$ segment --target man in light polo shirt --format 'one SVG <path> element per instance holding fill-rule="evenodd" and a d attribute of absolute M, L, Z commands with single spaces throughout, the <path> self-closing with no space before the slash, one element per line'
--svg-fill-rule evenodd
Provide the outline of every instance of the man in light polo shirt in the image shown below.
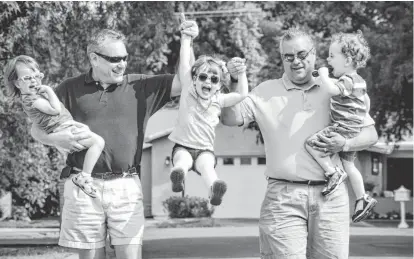
<path fill-rule="evenodd" d="M 117 258 L 128 259 L 142 258 L 142 242 L 144 227 L 143 195 L 139 175 L 144 133 L 149 117 L 166 104 L 172 96 L 178 96 L 182 89 L 174 75 L 166 75 L 152 76 L 137 74 L 124 75 L 128 54 L 124 45 L 125 36 L 118 32 L 106 29 L 92 36 L 87 48 L 87 53 L 92 67 L 89 72 L 66 80 L 57 87 L 56 91 L 59 98 L 72 115 L 75 120 L 88 126 L 91 130 L 105 139 L 105 147 L 92 172 L 93 182 L 97 190 L 97 198 L 92 198 L 83 193 L 70 180 L 82 167 L 85 151 L 77 140 L 90 137 L 85 133 L 85 127 L 74 128 L 74 124 L 65 131 L 48 134 L 32 127 L 32 135 L 45 144 L 53 144 L 76 152 L 69 154 L 67 160 L 68 167 L 62 172 L 68 172 L 64 190 L 64 201 L 59 245 L 77 249 L 80 259 L 93 258 L 105 258 L 105 241 L 108 232 Z M 198 36 L 198 27 L 194 21 L 184 21 L 180 27 L 184 33 L 194 37 Z"/>
<path fill-rule="evenodd" d="M 280 50 L 283 61 L 284 71 L 282 78 L 266 81 L 257 86 L 239 106 L 223 110 L 222 117 L 223 123 L 230 126 L 237 125 L 246 125 L 253 120 L 257 122 L 264 140 L 267 164 L 265 174 L 268 179 L 268 186 L 262 206 L 259 224 L 260 232 L 260 246 L 261 258 L 267 259 L 300 258 L 328 259 L 335 258 L 348 258 L 349 248 L 349 202 L 347 186 L 343 183 L 336 192 L 328 197 L 320 195 L 325 183 L 324 172 L 317 162 L 306 151 L 304 143 L 308 137 L 327 126 L 330 121 L 329 112 L 330 96 L 326 89 L 315 84 L 312 74 L 315 63 L 315 47 L 310 35 L 295 29 L 291 29 L 283 35 L 280 44 Z M 374 127 L 372 118 L 367 114 L 365 122 L 366 126 L 356 138 L 347 140 L 338 134 L 333 133 L 330 138 L 324 138 L 316 144 L 329 155 L 345 149 L 355 151 L 364 149 L 375 143 L 378 137 Z M 331 160 L 342 168 L 339 157 L 336 153 Z M 228 68 L 232 75 L 234 69 Z"/>

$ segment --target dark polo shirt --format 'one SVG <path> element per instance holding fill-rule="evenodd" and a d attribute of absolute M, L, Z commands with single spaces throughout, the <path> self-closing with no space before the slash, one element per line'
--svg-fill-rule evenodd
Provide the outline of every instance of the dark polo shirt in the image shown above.
<path fill-rule="evenodd" d="M 65 80 L 57 87 L 56 92 L 60 100 L 70 112 L 75 120 L 89 126 L 90 130 L 104 138 L 105 146 L 101 155 L 94 168 L 93 172 L 122 172 L 133 166 L 139 167 L 141 159 L 145 128 L 149 117 L 161 108 L 170 100 L 171 88 L 174 75 L 161 75 L 153 76 L 137 74 L 125 75 L 122 83 L 110 85 L 106 90 L 100 84 L 92 79 L 92 69 L 88 73 Z M 67 166 L 82 168 L 86 150 L 67 155 Z"/>

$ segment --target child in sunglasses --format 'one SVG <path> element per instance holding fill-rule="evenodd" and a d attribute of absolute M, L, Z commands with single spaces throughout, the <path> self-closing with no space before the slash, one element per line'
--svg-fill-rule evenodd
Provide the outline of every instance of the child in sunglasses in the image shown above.
<path fill-rule="evenodd" d="M 366 63 L 370 56 L 370 49 L 360 30 L 355 34 L 346 34 L 342 33 L 334 35 L 329 50 L 328 64 L 332 67 L 332 73 L 334 77 L 340 79 L 333 81 L 329 76 L 328 68 L 322 67 L 318 70 L 321 86 L 326 87 L 332 96 L 331 101 L 331 125 L 309 138 L 305 146 L 309 152 L 325 170 L 328 177 L 328 181 L 327 185 L 322 192 L 324 196 L 332 194 L 345 179 L 348 174 L 351 185 L 357 198 L 355 205 L 355 209 L 352 219 L 355 223 L 365 219 L 378 202 L 365 193 L 364 185 L 362 175 L 355 166 L 354 161 L 356 157 L 356 152 L 348 150 L 346 141 L 342 152 L 339 154 L 346 172 L 339 168 L 333 166 L 330 157 L 318 151 L 313 148 L 314 141 L 318 139 L 318 135 L 329 136 L 332 131 L 340 134 L 346 139 L 352 138 L 359 134 L 360 130 L 364 125 L 364 120 L 367 110 L 369 110 L 370 102 L 369 98 L 366 92 L 366 82 L 357 72 L 358 68 L 365 67 Z"/>
<path fill-rule="evenodd" d="M 180 60 L 178 72 L 182 87 L 178 120 L 176 126 L 168 138 L 175 143 L 172 153 L 172 157 L 173 167 L 170 176 L 173 192 L 181 192 L 184 188 L 184 180 L 188 171 L 192 169 L 202 177 L 209 191 L 209 198 L 212 205 L 216 206 L 221 204 L 223 196 L 227 190 L 227 186 L 225 182 L 219 179 L 215 170 L 216 160 L 213 149 L 215 136 L 215 129 L 219 122 L 219 118 L 222 107 L 227 107 L 232 106 L 242 101 L 248 95 L 248 84 L 245 70 L 238 74 L 238 91 L 226 94 L 224 94 L 219 91 L 230 82 L 230 76 L 224 62 L 220 59 L 209 56 L 202 56 L 197 59 L 192 67 L 190 65 L 190 54 L 192 37 L 182 33 L 181 38 Z M 243 59 L 235 58 L 231 61 L 236 62 L 244 63 Z"/>
<path fill-rule="evenodd" d="M 47 133 L 57 132 L 62 124 L 74 120 L 69 112 L 59 100 L 54 91 L 51 87 L 40 84 L 44 76 L 40 71 L 38 63 L 32 58 L 28 56 L 22 55 L 11 60 L 6 66 L 4 70 L 4 76 L 5 84 L 9 91 L 12 98 L 20 98 L 25 112 L 34 123 Z M 85 157 L 82 171 L 72 178 L 73 183 L 76 185 L 88 195 L 94 199 L 96 196 L 96 189 L 92 184 L 92 179 L 91 174 L 96 162 L 99 158 L 104 147 L 105 143 L 104 139 L 91 131 L 91 137 L 87 139 L 79 141 L 80 144 L 88 148 Z"/>

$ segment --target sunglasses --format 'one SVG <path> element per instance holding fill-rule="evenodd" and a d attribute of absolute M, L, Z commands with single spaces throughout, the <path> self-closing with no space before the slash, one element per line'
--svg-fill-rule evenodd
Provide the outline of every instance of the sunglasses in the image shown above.
<path fill-rule="evenodd" d="M 128 55 L 122 57 L 116 56 L 112 57 L 108 56 L 95 52 L 93 52 L 97 55 L 101 57 L 107 61 L 111 63 L 118 63 L 122 61 L 123 61 L 127 62 L 128 56 Z"/>
<path fill-rule="evenodd" d="M 209 76 L 209 75 L 205 73 L 201 73 L 198 75 L 198 79 L 202 82 L 206 82 L 205 81 L 210 78 L 210 80 L 212 84 L 216 84 L 220 82 L 220 78 L 216 75 L 213 75 Z"/>
<path fill-rule="evenodd" d="M 40 80 L 44 78 L 44 74 L 42 73 L 37 73 L 39 74 L 31 75 L 32 76 L 27 75 L 19 78 L 18 80 L 17 78 L 17 81 L 21 81 L 25 83 L 30 83 L 33 79 L 36 80 Z"/>
<path fill-rule="evenodd" d="M 286 54 L 282 55 L 284 61 L 292 63 L 293 61 L 294 63 L 295 58 L 298 58 L 300 60 L 305 60 L 313 49 L 313 46 L 308 52 L 302 51 L 296 54 Z"/>

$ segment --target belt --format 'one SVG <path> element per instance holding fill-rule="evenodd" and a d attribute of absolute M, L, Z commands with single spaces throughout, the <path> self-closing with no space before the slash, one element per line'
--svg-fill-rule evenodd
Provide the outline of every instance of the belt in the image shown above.
<path fill-rule="evenodd" d="M 93 177 L 91 178 L 106 180 L 111 180 L 121 178 L 127 178 L 137 176 L 140 178 L 140 173 L 135 167 L 131 167 L 125 172 L 115 173 L 117 172 L 92 172 L 91 176 Z M 70 174 L 77 174 L 81 172 L 81 170 L 75 167 L 72 167 L 71 170 Z"/>
<path fill-rule="evenodd" d="M 304 184 L 313 186 L 318 185 L 324 185 L 328 182 L 326 181 L 316 181 L 312 180 L 302 181 L 295 181 L 283 179 L 274 178 L 270 177 L 267 177 L 267 179 L 280 181 L 285 182 L 296 184 Z"/>

